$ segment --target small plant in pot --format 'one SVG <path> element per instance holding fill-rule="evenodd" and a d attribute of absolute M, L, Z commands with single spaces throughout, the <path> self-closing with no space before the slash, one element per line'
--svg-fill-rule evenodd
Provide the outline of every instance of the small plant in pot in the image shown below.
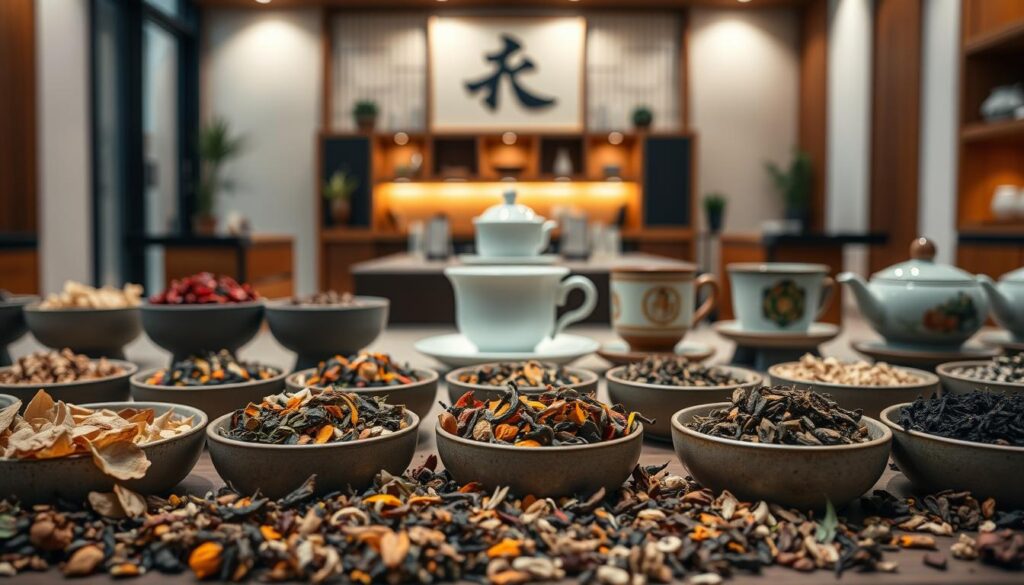
<path fill-rule="evenodd" d="M 647 106 L 640 105 L 634 108 L 632 115 L 632 121 L 636 130 L 647 130 L 653 124 L 653 111 Z"/>
<path fill-rule="evenodd" d="M 329 206 L 332 225 L 344 225 L 348 223 L 351 215 L 351 198 L 353 193 L 358 186 L 358 179 L 346 170 L 338 170 L 333 173 L 330 178 L 323 186 L 322 194 Z"/>
<path fill-rule="evenodd" d="M 783 199 L 786 219 L 798 221 L 801 231 L 807 228 L 808 221 L 810 197 L 812 188 L 812 166 L 810 156 L 807 152 L 797 149 L 794 153 L 788 168 L 784 169 L 773 162 L 767 161 L 765 165 L 776 189 Z"/>
<path fill-rule="evenodd" d="M 229 124 L 224 118 L 216 117 L 200 130 L 198 142 L 198 154 L 200 161 L 200 181 L 196 196 L 196 204 L 195 213 L 192 219 L 193 231 L 199 234 L 208 235 L 216 232 L 217 220 L 215 214 L 217 193 L 227 186 L 222 180 L 221 173 L 223 165 L 232 158 L 236 157 L 244 150 L 245 142 L 243 137 L 233 135 Z"/>
<path fill-rule="evenodd" d="M 353 116 L 358 129 L 363 132 L 372 132 L 375 126 L 378 114 L 378 108 L 375 102 L 368 100 L 361 100 L 356 102 L 353 108 Z"/>
<path fill-rule="evenodd" d="M 705 195 L 703 199 L 703 206 L 705 211 L 708 229 L 711 233 L 716 234 L 720 232 L 724 221 L 724 215 L 727 204 L 725 196 L 718 192 L 713 192 Z"/>

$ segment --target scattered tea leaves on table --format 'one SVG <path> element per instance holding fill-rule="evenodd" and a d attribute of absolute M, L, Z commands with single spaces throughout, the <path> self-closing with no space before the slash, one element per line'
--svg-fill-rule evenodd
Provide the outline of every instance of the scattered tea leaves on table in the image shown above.
<path fill-rule="evenodd" d="M 733 376 L 728 369 L 718 366 L 706 366 L 698 362 L 690 362 L 684 357 L 650 355 L 640 361 L 626 365 L 620 375 L 622 379 L 628 381 L 667 386 L 694 387 L 733 386 L 745 383 L 747 380 Z"/>
<path fill-rule="evenodd" d="M 342 388 L 362 388 L 404 385 L 419 381 L 416 372 L 407 365 L 402 365 L 394 361 L 390 355 L 383 353 L 362 352 L 348 357 L 337 355 L 327 360 L 320 362 L 314 372 L 301 381 L 305 385 L 322 387 L 331 386 Z"/>
<path fill-rule="evenodd" d="M 145 380 L 145 384 L 167 386 L 205 386 L 244 383 L 269 379 L 282 374 L 280 369 L 256 363 L 238 361 L 229 350 L 221 350 L 217 352 L 208 352 L 203 355 L 195 355 L 174 363 L 171 368 L 157 370 Z"/>
<path fill-rule="evenodd" d="M 83 354 L 76 354 L 67 348 L 59 351 L 52 350 L 36 352 L 19 358 L 12 366 L 0 372 L 0 384 L 50 384 L 101 379 L 125 373 L 124 368 L 104 358 L 94 360 Z"/>
<path fill-rule="evenodd" d="M 999 445 L 1024 446 L 1024 394 L 1010 394 L 975 391 L 961 394 L 946 393 L 940 397 L 919 398 L 899 411 L 899 424 L 906 429 L 952 439 Z"/>

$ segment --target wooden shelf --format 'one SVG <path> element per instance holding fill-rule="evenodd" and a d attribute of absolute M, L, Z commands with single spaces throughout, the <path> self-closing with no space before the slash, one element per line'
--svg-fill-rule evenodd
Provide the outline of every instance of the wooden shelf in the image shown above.
<path fill-rule="evenodd" d="M 1024 233 L 1024 218 L 1018 219 L 1002 221 L 978 222 L 965 223 L 958 226 L 958 231 L 962 233 L 1013 235 Z"/>
<path fill-rule="evenodd" d="M 965 125 L 961 131 L 961 138 L 964 143 L 979 142 L 1024 142 L 1024 119 L 1019 119 L 986 123 L 982 122 L 977 122 Z"/>
<path fill-rule="evenodd" d="M 1018 20 L 1004 25 L 996 29 L 965 40 L 963 48 L 965 55 L 972 57 L 1000 54 L 1019 53 L 1024 54 L 1024 20 Z"/>

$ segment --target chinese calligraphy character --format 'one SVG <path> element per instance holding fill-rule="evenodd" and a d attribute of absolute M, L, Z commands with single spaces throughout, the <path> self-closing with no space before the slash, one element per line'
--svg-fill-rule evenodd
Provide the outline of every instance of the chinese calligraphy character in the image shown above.
<path fill-rule="evenodd" d="M 475 82 L 466 82 L 465 87 L 472 95 L 485 88 L 487 93 L 484 101 L 491 110 L 496 110 L 498 106 L 498 95 L 501 79 L 506 76 L 511 84 L 515 95 L 522 105 L 531 109 L 539 109 L 555 104 L 555 98 L 541 97 L 529 91 L 519 84 L 517 77 L 520 73 L 536 69 L 532 60 L 524 56 L 516 67 L 510 67 L 509 59 L 522 48 L 522 44 L 510 35 L 504 34 L 501 37 L 504 43 L 504 48 L 497 52 L 485 55 L 486 60 L 495 64 L 496 68 L 493 74 Z"/>

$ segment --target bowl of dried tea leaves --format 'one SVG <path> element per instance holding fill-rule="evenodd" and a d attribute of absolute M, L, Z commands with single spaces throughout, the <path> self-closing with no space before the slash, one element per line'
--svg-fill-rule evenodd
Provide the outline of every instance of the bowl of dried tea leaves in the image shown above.
<path fill-rule="evenodd" d="M 1024 354 L 997 356 L 987 360 L 978 360 L 947 362 L 937 366 L 936 371 L 946 391 L 954 393 L 970 393 L 974 391 L 984 391 L 1012 393 L 1024 393 Z"/>
<path fill-rule="evenodd" d="M 580 393 L 596 395 L 599 375 L 589 370 L 532 360 L 516 362 L 497 362 L 465 367 L 453 370 L 445 376 L 449 399 L 455 403 L 467 392 L 473 392 L 476 399 L 486 401 L 501 398 L 507 391 L 507 383 L 514 382 L 521 394 L 538 394 L 547 391 L 549 387 L 561 388 L 571 388 Z"/>
<path fill-rule="evenodd" d="M 40 389 L 45 390 L 53 399 L 79 404 L 96 402 L 127 401 L 130 396 L 129 378 L 139 370 L 132 362 L 104 358 L 94 359 L 66 348 L 60 351 L 52 350 L 42 351 L 20 357 L 12 366 L 0 368 L 0 392 L 11 394 L 27 404 Z"/>

